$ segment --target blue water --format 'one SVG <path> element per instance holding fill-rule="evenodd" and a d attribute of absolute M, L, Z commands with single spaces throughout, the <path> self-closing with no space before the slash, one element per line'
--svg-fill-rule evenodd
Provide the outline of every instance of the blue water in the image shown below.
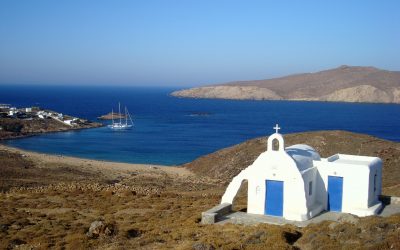
<path fill-rule="evenodd" d="M 169 88 L 109 87 L 43 86 L 4 86 L 0 87 L 0 103 L 10 103 L 18 107 L 39 106 L 75 116 L 95 120 L 98 116 L 110 112 L 112 107 L 116 108 L 119 101 L 128 107 L 134 118 L 135 128 L 129 131 L 113 131 L 105 127 L 71 132 L 55 133 L 4 142 L 8 145 L 34 151 L 96 159 L 136 163 L 146 163 L 176 165 L 191 161 L 200 156 L 244 141 L 256 137 L 268 135 L 273 132 L 272 128 L 277 122 L 282 128 L 281 133 L 338 129 L 368 134 L 395 141 L 400 141 L 400 105 L 382 104 L 364 104 L 274 101 L 240 101 L 185 99 L 175 98 L 167 95 L 175 89 Z M 195 116 L 196 112 L 209 113 L 205 116 Z"/>

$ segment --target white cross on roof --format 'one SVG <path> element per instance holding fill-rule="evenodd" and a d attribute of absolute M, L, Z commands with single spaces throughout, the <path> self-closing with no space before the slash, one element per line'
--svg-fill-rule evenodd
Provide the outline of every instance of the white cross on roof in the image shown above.
<path fill-rule="evenodd" d="M 279 124 L 276 124 L 276 126 L 272 128 L 275 129 L 276 132 L 274 133 L 278 133 L 281 128 L 277 125 Z"/>

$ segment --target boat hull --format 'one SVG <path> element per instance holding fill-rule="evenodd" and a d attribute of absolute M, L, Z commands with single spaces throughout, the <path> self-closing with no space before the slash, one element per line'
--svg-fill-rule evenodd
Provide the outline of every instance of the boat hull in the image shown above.
<path fill-rule="evenodd" d="M 120 130 L 129 129 L 133 127 L 133 125 L 117 125 L 113 124 L 115 125 L 109 125 L 108 127 L 115 130 Z"/>

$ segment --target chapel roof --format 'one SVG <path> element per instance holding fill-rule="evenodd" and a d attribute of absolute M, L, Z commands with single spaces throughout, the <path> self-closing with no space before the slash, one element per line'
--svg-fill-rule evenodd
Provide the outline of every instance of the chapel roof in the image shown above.
<path fill-rule="evenodd" d="M 296 163 L 297 167 L 299 171 L 303 171 L 313 167 L 313 160 L 318 161 L 322 159 L 316 150 L 310 146 L 303 144 L 296 144 L 285 149 L 286 153 L 291 156 Z"/>

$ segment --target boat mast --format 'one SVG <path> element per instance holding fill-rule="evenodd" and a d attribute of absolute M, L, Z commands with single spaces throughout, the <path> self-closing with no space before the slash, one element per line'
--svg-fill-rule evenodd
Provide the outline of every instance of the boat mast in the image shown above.
<path fill-rule="evenodd" d="M 131 122 L 132 127 L 133 126 L 133 122 L 130 114 L 128 110 L 127 112 L 127 116 L 128 115 Z"/>
<path fill-rule="evenodd" d="M 119 104 L 119 112 L 120 124 L 122 124 L 122 120 L 120 108 L 120 101 Z"/>
<path fill-rule="evenodd" d="M 113 108 L 112 111 L 112 124 L 114 125 L 113 112 Z"/>
<path fill-rule="evenodd" d="M 127 126 L 128 125 L 127 118 L 127 109 L 125 106 L 125 125 Z"/>

